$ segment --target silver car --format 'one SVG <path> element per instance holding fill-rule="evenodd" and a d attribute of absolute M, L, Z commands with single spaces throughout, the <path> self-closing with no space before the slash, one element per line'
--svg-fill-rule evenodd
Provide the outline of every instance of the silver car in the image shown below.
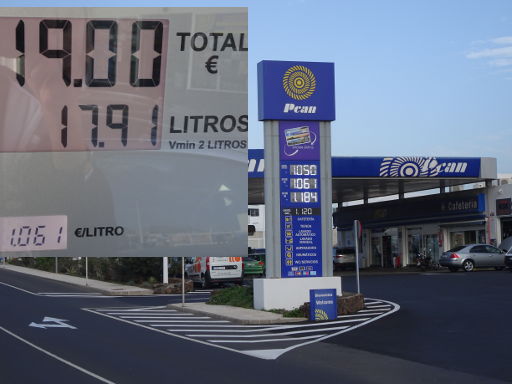
<path fill-rule="evenodd" d="M 341 248 L 333 248 L 333 263 L 334 269 L 338 268 L 343 269 L 346 267 L 356 267 L 355 252 L 355 247 L 343 247 Z"/>
<path fill-rule="evenodd" d="M 459 269 L 462 269 L 467 272 L 473 271 L 475 267 L 493 267 L 498 270 L 504 269 L 505 263 L 504 251 L 496 247 L 486 244 L 467 244 L 469 245 L 458 246 L 443 253 L 438 263 L 442 266 L 448 267 L 451 272 L 455 272 Z"/>

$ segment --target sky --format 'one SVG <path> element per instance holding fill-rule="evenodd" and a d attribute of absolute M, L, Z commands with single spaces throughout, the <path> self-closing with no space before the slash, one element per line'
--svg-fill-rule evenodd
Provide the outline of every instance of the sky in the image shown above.
<path fill-rule="evenodd" d="M 497 157 L 498 173 L 512 173 L 512 40 L 512 0 L 427 0 L 422 1 L 390 0 L 290 0 L 129 1 L 92 0 L 86 1 L 0 1 L 1 6 L 247 6 L 249 11 L 249 148 L 263 148 L 263 123 L 257 120 L 257 63 L 263 60 L 280 60 L 333 62 L 335 66 L 336 119 L 332 124 L 332 156 L 386 156 Z"/>

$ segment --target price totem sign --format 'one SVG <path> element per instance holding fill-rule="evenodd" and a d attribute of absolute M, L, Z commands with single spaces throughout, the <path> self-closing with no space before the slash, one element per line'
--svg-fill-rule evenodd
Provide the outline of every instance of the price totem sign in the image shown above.
<path fill-rule="evenodd" d="M 322 276 L 322 259 L 321 212 L 320 152 L 319 127 L 318 122 L 292 121 L 282 121 L 279 125 L 280 160 L 281 236 L 281 277 L 291 277 Z"/>
<path fill-rule="evenodd" d="M 330 121 L 334 119 L 335 113 L 334 102 L 334 65 L 330 63 L 321 63 L 278 61 L 261 61 L 258 68 L 259 82 L 259 119 L 265 121 L 265 195 L 266 217 L 272 219 L 265 225 L 275 229 L 266 229 L 268 236 L 266 240 L 267 255 L 279 255 L 267 269 L 267 277 L 298 278 L 332 276 L 332 241 L 330 233 L 331 195 Z M 276 242 L 274 234 L 278 227 L 280 235 Z M 275 212 L 279 212 L 278 218 Z"/>

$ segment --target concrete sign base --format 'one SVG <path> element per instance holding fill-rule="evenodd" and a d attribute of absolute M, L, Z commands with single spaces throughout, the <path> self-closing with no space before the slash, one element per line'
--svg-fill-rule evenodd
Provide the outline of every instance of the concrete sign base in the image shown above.
<path fill-rule="evenodd" d="M 309 301 L 310 289 L 336 289 L 337 296 L 342 296 L 342 290 L 341 277 L 335 276 L 333 277 L 319 277 L 280 279 L 281 278 L 259 279 L 254 279 L 253 283 L 254 289 L 254 308 L 259 310 L 282 309 L 290 310 L 296 308 Z"/>

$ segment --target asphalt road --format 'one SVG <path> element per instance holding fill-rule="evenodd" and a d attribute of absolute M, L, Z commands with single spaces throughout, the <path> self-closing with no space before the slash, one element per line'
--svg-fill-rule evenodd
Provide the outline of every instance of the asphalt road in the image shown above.
<path fill-rule="evenodd" d="M 510 346 L 512 342 L 512 275 L 509 271 L 479 270 L 471 273 L 430 273 L 407 275 L 364 276 L 360 278 L 361 289 L 365 296 L 391 300 L 400 304 L 401 308 L 398 316 L 391 316 L 384 322 L 372 324 L 360 330 L 327 340 L 327 342 L 384 355 L 501 380 L 512 381 L 512 372 L 510 360 Z M 344 278 L 344 290 L 356 291 L 355 276 Z"/>
<path fill-rule="evenodd" d="M 512 340 L 510 332 L 505 327 L 512 310 L 510 295 L 512 274 L 507 272 L 478 272 L 467 274 L 368 276 L 361 280 L 364 295 L 398 303 L 402 307 L 399 311 L 372 323 L 343 334 L 291 350 L 274 360 L 263 360 L 178 337 L 86 310 L 91 307 L 98 311 L 160 306 L 180 300 L 180 296 L 125 298 L 98 297 L 86 289 L 6 271 L 0 269 L 0 383 L 96 383 L 100 382 L 131 383 L 165 382 L 258 383 L 262 382 L 291 383 L 321 382 L 326 383 L 487 383 L 512 381 L 512 375 L 508 374 L 507 344 Z M 57 325 L 47 329 L 28 326 L 32 323 Z M 187 295 L 187 300 L 203 300 L 205 295 Z M 350 289 L 353 278 L 344 279 L 344 289 Z M 43 322 L 45 316 L 61 320 L 61 326 L 55 321 Z M 68 297 L 57 297 L 54 293 L 69 293 Z"/>

